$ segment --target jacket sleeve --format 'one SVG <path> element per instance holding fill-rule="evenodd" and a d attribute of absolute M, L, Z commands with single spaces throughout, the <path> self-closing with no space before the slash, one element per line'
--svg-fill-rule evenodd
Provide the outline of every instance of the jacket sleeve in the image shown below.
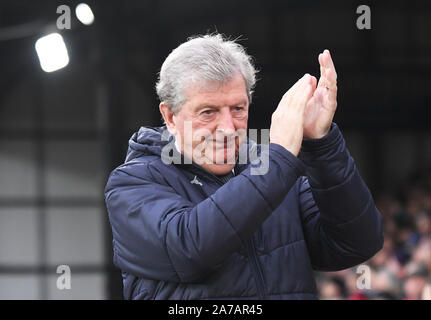
<path fill-rule="evenodd" d="M 168 185 L 156 181 L 148 164 L 137 165 L 133 168 L 116 169 L 110 176 L 105 191 L 105 197 L 114 239 L 114 263 L 123 271 L 139 276 L 154 279 L 179 282 L 197 282 L 219 265 L 233 252 L 237 250 L 247 241 L 263 222 L 282 201 L 300 175 L 304 174 L 304 167 L 301 161 L 281 146 L 270 143 L 268 172 L 264 175 L 252 175 L 249 167 L 218 189 L 214 194 L 197 204 L 192 203 L 178 194 Z"/>
<path fill-rule="evenodd" d="M 361 177 L 346 147 L 344 139 L 337 125 L 333 123 L 330 132 L 323 139 L 310 140 L 304 139 L 299 157 L 304 161 L 308 178 L 301 177 L 299 193 L 303 227 L 312 264 L 315 270 L 328 271 L 336 271 L 354 266 L 367 260 L 380 250 L 383 244 L 382 217 L 375 205 L 371 194 Z"/>

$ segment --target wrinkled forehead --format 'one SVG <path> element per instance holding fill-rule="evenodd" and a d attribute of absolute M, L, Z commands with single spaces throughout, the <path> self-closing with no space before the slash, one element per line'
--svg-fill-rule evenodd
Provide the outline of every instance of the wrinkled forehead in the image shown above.
<path fill-rule="evenodd" d="M 185 91 L 187 100 L 194 104 L 206 104 L 216 106 L 228 106 L 242 104 L 248 104 L 248 97 L 245 82 L 241 75 L 238 75 L 233 78 L 223 82 L 207 81 L 196 82 L 189 85 Z"/>

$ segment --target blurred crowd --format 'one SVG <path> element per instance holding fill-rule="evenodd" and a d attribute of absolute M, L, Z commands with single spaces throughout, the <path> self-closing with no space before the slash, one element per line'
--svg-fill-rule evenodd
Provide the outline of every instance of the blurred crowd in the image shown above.
<path fill-rule="evenodd" d="M 325 273 L 317 272 L 316 277 L 320 299 L 342 299 L 365 300 L 377 299 L 392 300 L 431 300 L 431 170 L 427 170 L 413 176 L 401 189 L 395 192 L 386 192 L 376 196 L 375 201 L 377 207 L 383 215 L 384 243 L 383 248 L 373 257 L 361 265 L 341 271 Z"/>

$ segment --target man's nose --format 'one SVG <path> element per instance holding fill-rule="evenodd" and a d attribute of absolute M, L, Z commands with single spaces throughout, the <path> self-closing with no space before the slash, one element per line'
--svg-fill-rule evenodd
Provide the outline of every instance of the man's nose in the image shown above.
<path fill-rule="evenodd" d="M 229 111 L 225 111 L 221 113 L 221 117 L 219 118 L 219 122 L 217 126 L 217 131 L 227 136 L 229 135 L 233 135 L 235 132 L 235 127 L 232 116 L 229 109 Z"/>

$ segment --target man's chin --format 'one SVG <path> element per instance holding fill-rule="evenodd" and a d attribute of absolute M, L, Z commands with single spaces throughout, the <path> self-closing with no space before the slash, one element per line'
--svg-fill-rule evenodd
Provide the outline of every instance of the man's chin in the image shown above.
<path fill-rule="evenodd" d="M 235 164 L 203 164 L 202 167 L 205 170 L 215 175 L 224 175 L 229 173 L 234 168 Z"/>

